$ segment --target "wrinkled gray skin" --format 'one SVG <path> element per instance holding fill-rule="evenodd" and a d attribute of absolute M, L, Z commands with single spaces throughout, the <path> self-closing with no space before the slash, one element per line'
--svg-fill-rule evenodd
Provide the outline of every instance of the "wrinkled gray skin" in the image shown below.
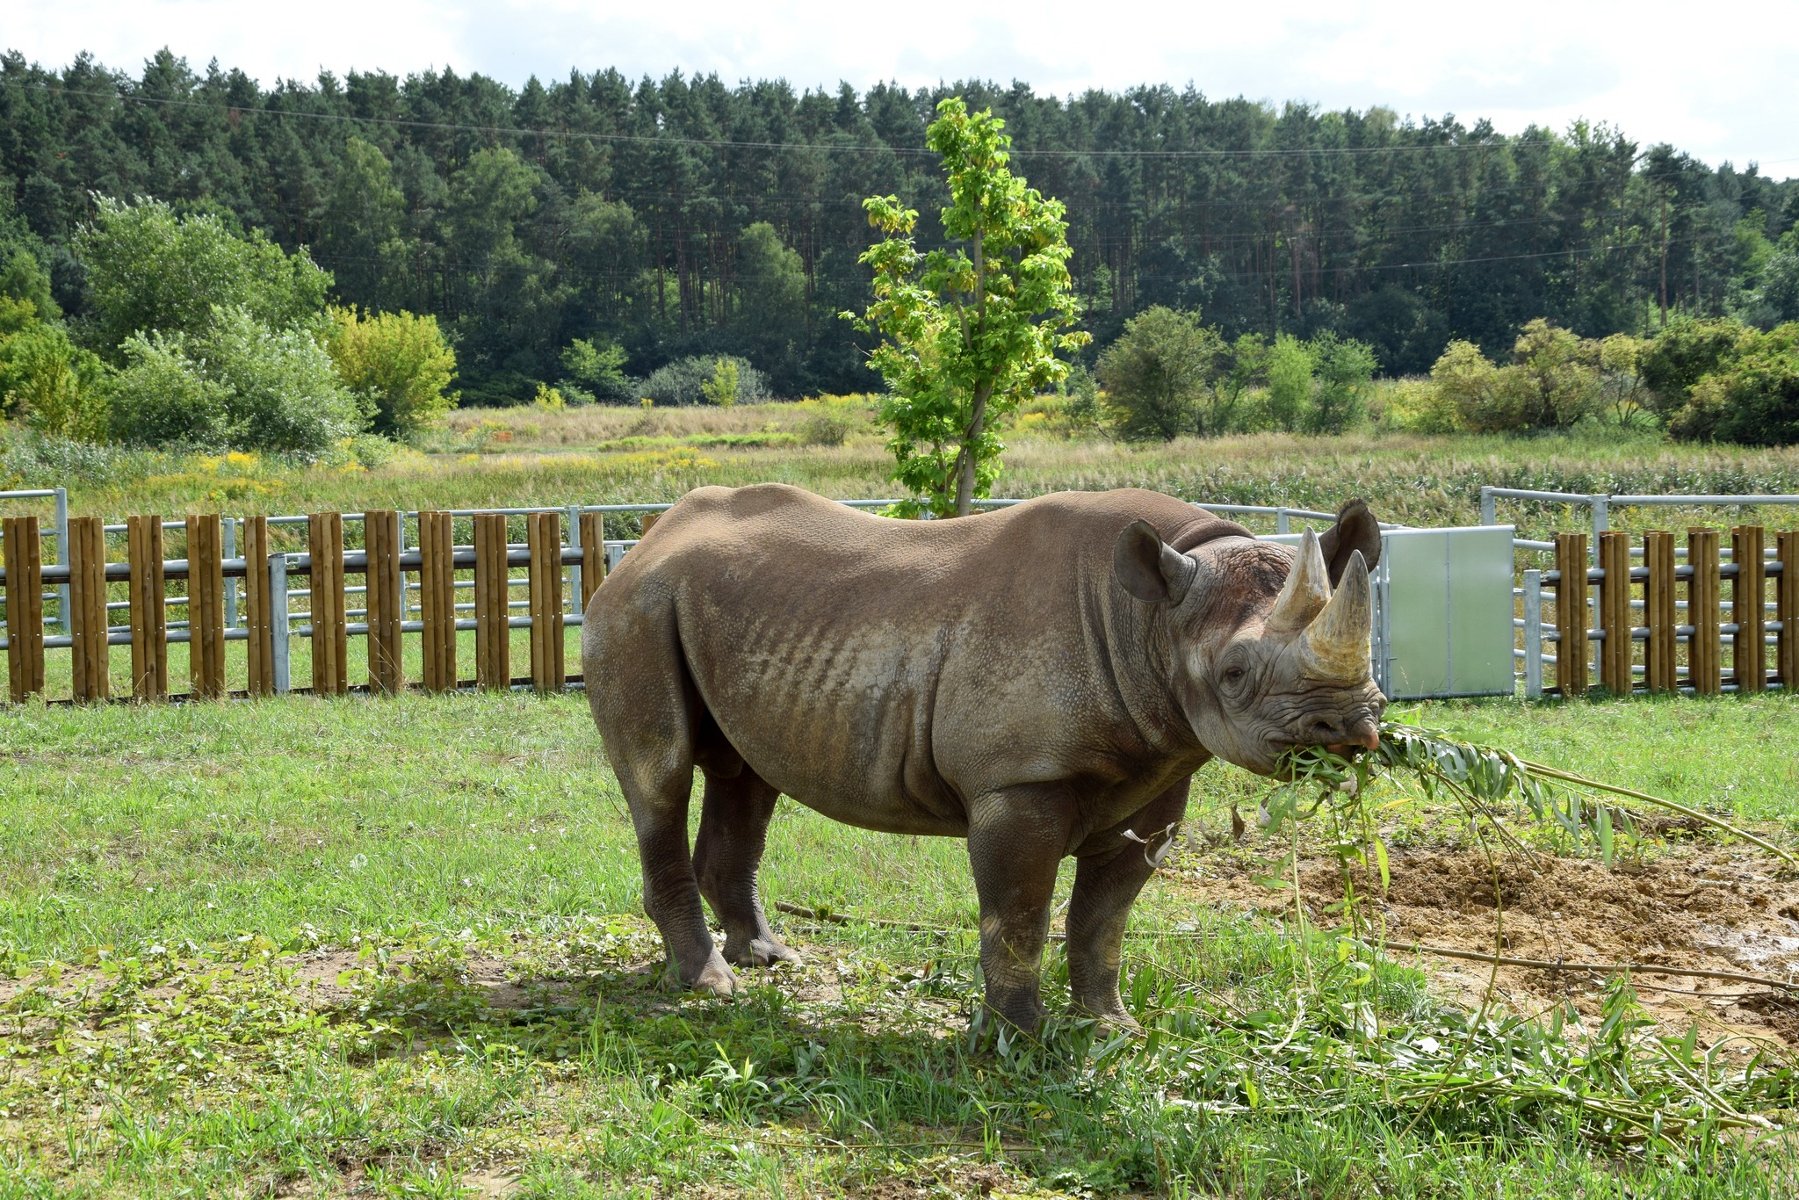
<path fill-rule="evenodd" d="M 1156 492 L 1062 493 L 963 520 L 912 522 L 873 517 L 785 485 L 697 489 L 674 506 L 599 588 L 587 611 L 582 655 L 593 713 L 632 814 L 643 866 L 646 909 L 663 934 L 672 968 L 688 986 L 724 995 L 738 987 L 731 967 L 798 960 L 770 929 L 756 886 L 767 826 L 780 793 L 837 820 L 880 831 L 966 837 L 981 911 L 981 955 L 990 1010 L 1027 1031 L 1040 1023 L 1039 970 L 1060 859 L 1077 859 L 1065 931 L 1075 1006 L 1111 1023 L 1134 1026 L 1119 997 L 1120 949 L 1129 908 L 1153 868 L 1126 830 L 1154 839 L 1181 820 L 1193 772 L 1215 755 L 1262 774 L 1292 745 L 1373 745 L 1384 700 L 1370 678 L 1367 569 L 1380 550 L 1377 523 L 1356 500 L 1321 539 L 1308 534 L 1301 552 L 1256 541 L 1243 528 Z M 687 836 L 692 771 L 705 775 L 702 818 L 691 856 Z M 726 933 L 722 955 L 704 921 L 703 896 Z"/>

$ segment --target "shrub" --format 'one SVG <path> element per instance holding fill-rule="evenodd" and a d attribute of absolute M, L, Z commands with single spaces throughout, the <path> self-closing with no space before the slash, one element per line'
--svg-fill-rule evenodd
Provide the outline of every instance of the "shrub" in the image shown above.
<path fill-rule="evenodd" d="M 1217 330 L 1200 325 L 1198 313 L 1177 311 L 1157 304 L 1128 320 L 1120 337 L 1099 355 L 1096 372 L 1115 416 L 1115 427 L 1126 440 L 1170 439 L 1197 430 L 1200 396 L 1224 347 Z"/>
<path fill-rule="evenodd" d="M 1782 325 L 1767 334 L 1749 333 L 1740 340 L 1730 360 L 1691 385 L 1686 405 L 1670 420 L 1670 433 L 1683 440 L 1723 440 L 1752 445 L 1783 445 L 1799 443 L 1799 322 Z"/>
<path fill-rule="evenodd" d="M 716 388 L 720 362 L 730 363 L 737 371 L 737 383 L 732 403 L 752 403 L 768 399 L 769 392 L 765 377 L 746 360 L 733 356 L 691 356 L 671 362 L 651 373 L 642 386 L 643 395 L 660 404 L 682 406 L 716 403 L 708 394 L 708 388 Z"/>
<path fill-rule="evenodd" d="M 568 376 L 561 389 L 573 403 L 576 392 L 593 400 L 612 402 L 629 402 L 636 393 L 637 382 L 624 372 L 626 354 L 622 348 L 603 340 L 574 339 L 561 353 L 560 361 Z"/>
<path fill-rule="evenodd" d="M 372 410 L 374 432 L 391 437 L 410 437 L 435 424 L 457 402 L 456 394 L 447 391 L 456 370 L 455 354 L 445 340 L 434 316 L 418 316 L 405 312 L 361 314 L 353 307 L 332 309 L 327 348 L 340 379 Z"/>
<path fill-rule="evenodd" d="M 1276 428 L 1289 431 L 1296 429 L 1311 397 L 1315 363 L 1314 354 L 1308 345 L 1292 335 L 1280 334 L 1268 351 L 1266 364 L 1267 386 L 1266 407 L 1267 417 Z"/>
<path fill-rule="evenodd" d="M 869 428 L 872 420 L 872 408 L 865 396 L 820 396 L 801 401 L 799 407 L 806 415 L 797 428 L 797 439 L 802 445 L 841 446 L 852 434 Z"/>
<path fill-rule="evenodd" d="M 1338 434 L 1361 420 L 1377 363 L 1372 349 L 1365 343 L 1326 331 L 1314 338 L 1309 346 L 1316 369 L 1316 379 L 1311 402 L 1303 416 L 1304 427 L 1310 433 Z"/>
<path fill-rule="evenodd" d="M 275 333 L 258 323 L 247 311 L 217 310 L 213 329 L 198 339 L 157 333 L 130 337 L 123 346 L 126 362 L 114 385 L 115 432 L 124 440 L 143 445 L 174 445 L 211 450 L 248 449 L 287 454 L 310 460 L 323 456 L 337 441 L 361 431 L 367 422 L 365 409 L 339 378 L 327 352 L 307 334 L 294 328 Z"/>
<path fill-rule="evenodd" d="M 1460 416 L 1454 403 L 1436 383 L 1427 379 L 1400 379 L 1387 382 L 1378 397 L 1379 411 L 1375 415 L 1377 424 L 1381 429 L 1424 434 L 1444 434 L 1454 432 L 1460 427 Z"/>
<path fill-rule="evenodd" d="M 16 332 L 0 338 L 0 413 L 20 416 L 33 428 L 49 436 L 89 441 L 105 440 L 108 423 L 108 404 L 104 385 L 104 366 L 94 354 L 74 346 L 61 326 L 33 319 Z"/>

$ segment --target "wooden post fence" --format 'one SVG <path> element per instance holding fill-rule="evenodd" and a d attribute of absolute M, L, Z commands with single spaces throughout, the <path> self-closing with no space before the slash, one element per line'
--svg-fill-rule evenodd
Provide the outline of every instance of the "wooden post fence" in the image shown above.
<path fill-rule="evenodd" d="M 1776 672 L 1781 685 L 1788 690 L 1799 689 L 1799 530 L 1788 530 L 1777 533 L 1777 550 L 1781 571 L 1776 590 L 1776 617 L 1781 623 L 1776 650 Z"/>
<path fill-rule="evenodd" d="M 347 632 L 344 591 L 344 560 L 341 513 L 311 513 L 308 525 L 308 543 L 311 566 L 310 589 L 312 688 L 317 694 L 344 694 L 347 690 Z"/>
<path fill-rule="evenodd" d="M 1715 695 L 1722 691 L 1721 659 L 1717 637 L 1706 632 L 1717 630 L 1719 623 L 1720 564 L 1719 537 L 1715 529 L 1690 528 L 1688 534 L 1688 563 L 1690 574 L 1688 592 L 1688 623 L 1694 631 L 1689 640 L 1689 679 L 1696 693 L 1703 695 Z"/>
<path fill-rule="evenodd" d="M 72 695 L 75 702 L 102 701 L 110 699 L 109 656 L 110 625 L 106 607 L 108 591 L 105 576 L 106 561 L 105 532 L 99 517 L 73 517 L 68 521 L 70 578 L 69 582 L 70 630 L 72 645 Z"/>
<path fill-rule="evenodd" d="M 225 694 L 224 620 L 224 595 L 221 518 L 216 514 L 187 516 L 186 521 L 188 572 L 187 577 L 190 674 L 191 691 L 195 696 L 218 699 Z"/>
<path fill-rule="evenodd" d="M 43 610 L 42 547 L 37 516 L 6 517 L 0 525 L 0 538 L 4 539 L 7 614 L 9 697 L 15 703 L 43 692 L 45 685 Z"/>
<path fill-rule="evenodd" d="M 552 512 L 530 513 L 526 519 L 529 560 L 529 597 L 531 662 L 533 687 L 544 693 L 561 691 L 566 681 L 561 552 L 562 548 L 559 514 Z"/>
<path fill-rule="evenodd" d="M 1763 555 L 1763 529 L 1758 526 L 1739 526 L 1732 530 L 1733 562 L 1736 572 L 1732 593 L 1732 615 L 1738 628 L 1732 639 L 1733 679 L 1740 691 L 1759 692 L 1765 688 L 1765 618 L 1764 614 L 1765 566 Z"/>
<path fill-rule="evenodd" d="M 510 684 L 509 639 L 509 570 L 507 562 L 507 519 L 505 515 L 484 513 L 474 516 L 476 655 L 476 686 L 482 688 L 508 688 Z"/>
<path fill-rule="evenodd" d="M 1587 562 L 1587 535 L 1583 533 L 1559 533 L 1555 540 L 1555 558 L 1558 575 L 1556 599 L 1556 673 L 1557 685 L 1563 695 L 1584 695 L 1587 689 L 1587 660 L 1589 645 L 1586 598 Z"/>
<path fill-rule="evenodd" d="M 145 701 L 162 699 L 168 695 L 166 588 L 162 519 L 159 515 L 140 515 L 127 518 L 128 562 L 128 586 L 132 687 L 132 698 Z"/>
<path fill-rule="evenodd" d="M 429 511 L 419 513 L 420 593 L 422 633 L 422 674 L 424 686 L 434 692 L 452 691 L 457 687 L 456 656 L 455 570 L 453 559 L 453 519 L 447 512 Z"/>
<path fill-rule="evenodd" d="M 247 693 L 252 696 L 270 696 L 275 692 L 275 669 L 274 640 L 277 634 L 269 574 L 269 534 L 267 517 L 259 516 L 246 519 L 242 527 L 242 554 L 246 565 L 244 590 L 247 657 Z M 287 636 L 284 628 L 279 636 Z"/>
<path fill-rule="evenodd" d="M 397 693 L 403 686 L 402 651 L 402 622 L 401 516 L 397 511 L 381 510 L 364 513 L 366 573 L 365 599 L 369 682 L 372 690 L 386 694 Z"/>
<path fill-rule="evenodd" d="M 1627 695 L 1635 687 L 1634 642 L 1644 642 L 1642 682 L 1651 693 L 1689 688 L 1699 695 L 1717 695 L 1728 685 L 1742 692 L 1758 692 L 1773 684 L 1788 689 L 1799 688 L 1799 529 L 1775 532 L 1776 557 L 1771 567 L 1764 554 L 1768 533 L 1760 526 L 1740 526 L 1731 531 L 1731 562 L 1722 563 L 1720 532 L 1696 527 L 1687 531 L 1687 564 L 1676 564 L 1674 535 L 1658 530 L 1643 534 L 1643 568 L 1632 571 L 1630 535 L 1613 530 L 1600 533 L 1597 569 L 1586 568 L 1584 534 L 1560 534 L 1556 538 L 1557 686 L 1563 695 L 1581 695 L 1587 687 L 1586 588 L 1595 586 L 1601 644 L 1597 664 L 1600 683 L 1610 691 Z M 1774 657 L 1771 671 L 1768 660 L 1770 574 L 1773 578 Z M 1725 580 L 1731 581 L 1728 626 L 1720 598 Z M 1640 625 L 1632 594 L 1637 581 L 1642 583 Z M 1686 604 L 1684 616 L 1677 603 L 1683 583 Z M 1729 670 L 1725 666 L 1725 646 L 1729 647 Z"/>
<path fill-rule="evenodd" d="M 1731 560 L 1724 562 L 1718 530 L 1688 529 L 1685 564 L 1677 561 L 1675 535 L 1658 530 L 1641 535 L 1642 564 L 1633 566 L 1631 534 L 1604 530 L 1591 566 L 1586 533 L 1562 533 L 1555 539 L 1555 685 L 1562 695 L 1579 696 L 1596 683 L 1615 693 L 1693 691 L 1699 694 L 1799 687 L 1799 531 L 1740 526 L 1730 531 Z M 167 608 L 186 602 L 192 696 L 227 695 L 227 635 L 245 641 L 245 693 L 272 695 L 289 636 L 282 579 L 309 574 L 312 690 L 320 694 L 344 694 L 350 685 L 343 521 L 339 513 L 314 513 L 307 519 L 308 567 L 286 562 L 272 552 L 269 520 L 253 517 L 242 522 L 244 621 L 241 633 L 226 629 L 226 560 L 221 517 L 204 513 L 185 517 L 185 562 L 165 560 L 163 522 L 155 515 L 131 516 L 125 523 L 124 564 L 109 563 L 106 530 L 97 517 L 73 517 L 68 524 L 68 640 L 68 700 L 91 703 L 112 699 L 109 597 L 120 582 L 129 601 L 130 697 L 150 701 L 169 697 Z M 473 620 L 476 687 L 501 690 L 522 682 L 549 693 L 567 686 L 567 570 L 577 554 L 582 567 L 576 600 L 583 612 L 606 576 L 602 513 L 578 513 L 574 538 L 565 543 L 561 512 L 524 514 L 525 546 L 511 547 L 507 515 L 481 512 L 472 519 L 473 547 L 456 550 L 456 519 L 444 511 L 419 513 L 416 558 L 405 552 L 403 513 L 379 509 L 364 513 L 368 687 L 378 694 L 405 689 L 407 572 L 418 572 L 420 684 L 439 693 L 466 685 L 458 671 L 458 575 L 473 589 Z M 45 573 L 60 584 L 61 571 L 44 565 L 39 517 L 18 515 L 2 524 L 9 701 L 45 693 Z M 513 566 L 526 570 L 529 675 L 515 681 L 511 672 Z M 185 596 L 168 597 L 169 574 L 185 579 Z"/>

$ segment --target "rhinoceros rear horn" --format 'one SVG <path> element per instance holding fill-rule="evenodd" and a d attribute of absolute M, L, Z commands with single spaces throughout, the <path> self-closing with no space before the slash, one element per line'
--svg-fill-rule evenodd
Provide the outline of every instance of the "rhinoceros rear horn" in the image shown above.
<path fill-rule="evenodd" d="M 1273 633 L 1293 633 L 1306 629 L 1326 606 L 1332 594 L 1318 536 L 1309 529 L 1302 536 L 1293 567 L 1276 599 L 1265 625 L 1267 631 Z"/>
<path fill-rule="evenodd" d="M 1359 550 L 1351 553 L 1340 586 L 1302 635 L 1302 654 L 1308 672 L 1320 678 L 1353 681 L 1360 679 L 1368 670 L 1372 624 L 1372 605 L 1369 573 Z"/>
<path fill-rule="evenodd" d="M 1114 547 L 1114 572 L 1120 583 L 1132 596 L 1148 603 L 1179 603 L 1184 597 L 1199 569 L 1194 561 L 1165 543 L 1151 524 L 1137 519 L 1120 533 Z"/>

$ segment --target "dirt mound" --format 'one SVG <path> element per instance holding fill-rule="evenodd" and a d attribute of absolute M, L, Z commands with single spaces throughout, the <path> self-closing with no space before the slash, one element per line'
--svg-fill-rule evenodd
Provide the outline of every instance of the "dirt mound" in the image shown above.
<path fill-rule="evenodd" d="M 1492 980 L 1497 999 L 1519 1012 L 1539 1012 L 1567 998 L 1583 1012 L 1596 1011 L 1606 979 L 1627 964 L 1647 1014 L 1671 1034 L 1697 1024 L 1706 1045 L 1736 1037 L 1746 1053 L 1752 1043 L 1799 1049 L 1799 882 L 1762 853 L 1734 847 L 1691 850 L 1647 863 L 1614 865 L 1540 855 L 1491 861 L 1475 851 L 1394 851 L 1388 891 L 1380 895 L 1377 883 L 1358 876 L 1364 926 L 1374 936 L 1384 936 L 1394 958 L 1415 962 L 1461 1003 L 1477 1004 Z M 1211 857 L 1183 875 L 1183 884 L 1208 900 L 1293 918 L 1295 893 L 1259 885 L 1266 867 Z M 1337 863 L 1315 858 L 1300 862 L 1300 892 L 1309 920 L 1329 929 L 1343 920 L 1327 908 L 1344 895 Z"/>

